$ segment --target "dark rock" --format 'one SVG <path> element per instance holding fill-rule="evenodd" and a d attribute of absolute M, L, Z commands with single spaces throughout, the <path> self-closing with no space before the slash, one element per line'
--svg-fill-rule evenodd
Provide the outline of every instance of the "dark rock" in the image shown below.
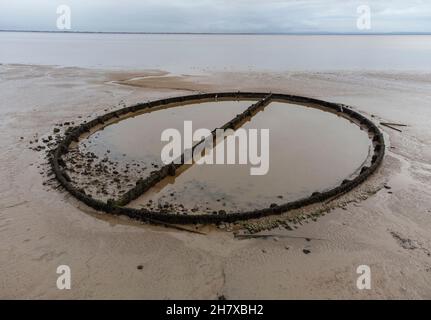
<path fill-rule="evenodd" d="M 360 174 L 363 174 L 366 170 L 370 169 L 368 167 L 364 166 L 365 167 L 361 168 Z"/>

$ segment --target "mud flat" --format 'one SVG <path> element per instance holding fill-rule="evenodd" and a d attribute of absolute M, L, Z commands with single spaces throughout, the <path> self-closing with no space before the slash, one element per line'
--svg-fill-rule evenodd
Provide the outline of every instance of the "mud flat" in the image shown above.
<path fill-rule="evenodd" d="M 369 73 L 223 73 L 159 81 L 154 75 L 146 80 L 143 88 L 138 84 L 146 72 L 130 74 L 70 68 L 0 65 L 0 104 L 0 128 L 6 133 L 0 143 L 0 297 L 6 298 L 216 298 L 223 294 L 227 299 L 246 298 L 431 298 L 431 188 L 429 181 L 431 174 L 431 131 L 430 74 Z M 407 124 L 400 132 L 381 126 L 387 145 L 387 152 L 383 164 L 373 176 L 358 188 L 336 199 L 291 212 L 287 216 L 255 220 L 242 224 L 222 224 L 217 227 L 195 226 L 206 235 L 188 233 L 169 228 L 141 225 L 129 220 L 95 212 L 58 189 L 48 176 L 49 166 L 44 153 L 67 128 L 110 111 L 140 102 L 188 94 L 194 90 L 225 91 L 233 88 L 243 91 L 284 92 L 347 104 L 376 123 L 385 122 Z M 72 268 L 72 290 L 65 292 L 56 289 L 56 267 L 66 263 Z M 360 291 L 356 289 L 356 267 L 363 264 L 370 265 L 372 272 L 372 290 Z M 257 239 L 240 239 L 226 229 L 242 233 L 244 229 L 257 231 L 256 235 L 268 235 Z M 126 86 L 111 81 L 119 79 L 134 83 Z"/>

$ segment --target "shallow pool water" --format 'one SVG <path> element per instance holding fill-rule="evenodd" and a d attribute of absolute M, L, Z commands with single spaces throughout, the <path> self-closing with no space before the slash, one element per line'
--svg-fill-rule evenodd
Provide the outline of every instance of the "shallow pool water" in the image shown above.
<path fill-rule="evenodd" d="M 307 106 L 280 102 L 271 102 L 268 106 L 243 125 L 243 129 L 269 129 L 269 172 L 263 176 L 250 175 L 250 165 L 231 164 L 194 165 L 180 171 L 176 176 L 165 179 L 139 198 L 130 203 L 130 207 L 143 207 L 155 209 L 168 205 L 181 212 L 209 213 L 221 210 L 228 212 L 244 211 L 265 208 L 274 203 L 279 204 L 305 197 L 317 191 L 323 191 L 334 187 L 357 172 L 369 157 L 371 142 L 367 132 L 362 130 L 358 125 L 334 113 Z M 139 159 L 147 162 L 150 167 L 161 163 L 160 158 L 160 151 L 166 143 L 160 141 L 161 132 L 167 128 L 175 128 L 182 132 L 184 120 L 192 120 L 194 129 L 203 128 L 213 129 L 220 126 L 251 105 L 253 101 L 221 101 L 203 103 L 160 110 L 136 116 L 119 122 L 93 134 L 86 143 L 86 147 L 121 162 Z"/>
<path fill-rule="evenodd" d="M 212 129 L 223 125 L 238 114 L 242 112 L 256 101 L 241 100 L 239 101 L 216 101 L 182 105 L 169 105 L 163 108 L 150 112 L 146 112 L 117 122 L 97 131 L 87 139 L 83 140 L 80 144 L 80 148 L 84 151 L 94 152 L 98 157 L 102 157 L 106 156 L 115 161 L 129 162 L 133 161 L 144 162 L 149 167 L 162 165 L 161 156 L 161 151 L 166 142 L 161 141 L 161 136 L 163 131 L 168 128 L 183 131 L 184 121 L 192 121 L 193 125 L 193 129 L 205 128 Z"/>

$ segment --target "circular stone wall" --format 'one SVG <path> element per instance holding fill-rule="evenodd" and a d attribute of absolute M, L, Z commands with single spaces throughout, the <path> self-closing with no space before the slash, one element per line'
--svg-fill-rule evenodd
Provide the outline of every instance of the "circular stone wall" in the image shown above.
<path fill-rule="evenodd" d="M 62 186 L 76 198 L 95 209 L 116 215 L 125 215 L 133 219 L 152 222 L 189 223 L 207 223 L 230 222 L 278 214 L 307 205 L 323 201 L 349 191 L 361 183 L 376 170 L 383 158 L 385 149 L 383 136 L 377 127 L 368 119 L 344 105 L 304 97 L 281 94 L 240 92 L 224 92 L 218 93 L 191 95 L 159 100 L 135 105 L 102 115 L 93 120 L 69 129 L 54 151 L 50 161 L 56 177 Z M 238 127 L 272 101 L 277 101 L 309 105 L 313 107 L 329 111 L 348 119 L 367 130 L 372 140 L 373 149 L 369 164 L 360 167 L 360 173 L 350 180 L 344 180 L 339 186 L 323 192 L 315 192 L 304 198 L 298 200 L 261 209 L 244 212 L 235 212 L 227 214 L 213 214 L 185 215 L 174 212 L 162 212 L 151 210 L 126 207 L 128 203 L 136 199 L 162 180 L 169 176 L 174 176 L 176 171 L 183 165 L 179 164 L 169 164 L 152 173 L 144 179 L 139 179 L 134 187 L 127 191 L 118 199 L 112 199 L 105 201 L 93 198 L 82 189 L 73 184 L 67 172 L 64 156 L 69 152 L 69 147 L 74 141 L 78 141 L 85 134 L 107 123 L 145 111 L 149 111 L 172 104 L 197 103 L 203 101 L 212 101 L 222 99 L 230 100 L 237 99 L 260 100 L 220 128 L 227 129 L 234 129 Z"/>

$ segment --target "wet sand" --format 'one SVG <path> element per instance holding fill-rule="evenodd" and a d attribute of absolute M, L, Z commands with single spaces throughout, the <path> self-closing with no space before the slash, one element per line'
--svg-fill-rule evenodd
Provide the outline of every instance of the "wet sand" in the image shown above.
<path fill-rule="evenodd" d="M 5 134 L 0 142 L 0 298 L 157 298 L 214 299 L 223 294 L 228 299 L 243 298 L 431 298 L 431 167 L 431 129 L 430 74 L 368 72 L 308 73 L 221 73 L 178 78 L 146 72 L 130 74 L 70 68 L 0 65 L 0 127 Z M 325 212 L 319 219 L 297 220 L 291 231 L 281 227 L 261 232 L 278 237 L 240 240 L 224 230 L 233 227 L 228 225 L 221 228 L 201 227 L 206 235 L 193 234 L 155 226 L 140 225 L 134 222 L 97 213 L 76 201 L 66 193 L 43 184 L 48 178 L 42 173 L 48 170 L 44 153 L 30 150 L 30 141 L 52 135 L 54 126 L 65 121 L 82 121 L 97 114 L 137 102 L 184 94 L 193 91 L 249 90 L 286 92 L 347 104 L 378 122 L 395 122 L 408 124 L 399 132 L 382 126 L 388 147 L 383 165 L 374 176 L 357 189 L 331 202 L 291 212 L 291 216 L 299 217 L 308 213 Z M 56 267 L 62 264 L 70 265 L 72 272 L 72 290 L 62 292 L 56 288 Z M 370 265 L 372 273 L 372 290 L 359 291 L 356 287 L 356 267 L 363 264 Z M 270 226 L 274 218 L 253 222 L 258 226 Z"/>

